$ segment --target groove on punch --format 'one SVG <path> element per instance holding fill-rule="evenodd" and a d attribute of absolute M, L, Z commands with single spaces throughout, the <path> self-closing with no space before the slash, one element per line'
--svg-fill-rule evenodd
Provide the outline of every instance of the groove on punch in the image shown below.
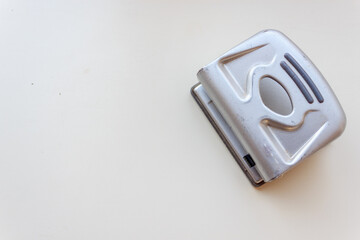
<path fill-rule="evenodd" d="M 291 64 L 297 71 L 302 77 L 306 82 L 312 91 L 319 102 L 321 103 L 325 100 L 317 87 L 311 78 L 301 66 L 289 53 L 285 53 L 284 56 Z"/>
<path fill-rule="evenodd" d="M 314 101 L 312 97 L 302 82 L 299 78 L 286 63 L 287 62 L 282 61 L 280 64 L 280 65 L 290 77 L 294 82 L 302 93 L 305 98 L 308 102 L 309 103 L 313 103 Z"/>

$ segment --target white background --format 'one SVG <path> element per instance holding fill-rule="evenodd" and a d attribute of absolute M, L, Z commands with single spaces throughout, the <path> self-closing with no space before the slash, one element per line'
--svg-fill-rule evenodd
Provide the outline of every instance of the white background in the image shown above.
<path fill-rule="evenodd" d="M 360 33 L 360 1 L 218 1 L 99 1 L 0 0 L 0 239 L 30 240 L 53 239 L 207 239 L 360 239 L 359 147 Z M 290 37 L 314 62 L 334 89 L 347 115 L 347 127 L 343 135 L 283 177 L 257 190 L 252 187 L 189 93 L 190 87 L 197 82 L 196 73 L 200 68 L 231 48 L 259 31 L 268 28 L 278 29 Z"/>

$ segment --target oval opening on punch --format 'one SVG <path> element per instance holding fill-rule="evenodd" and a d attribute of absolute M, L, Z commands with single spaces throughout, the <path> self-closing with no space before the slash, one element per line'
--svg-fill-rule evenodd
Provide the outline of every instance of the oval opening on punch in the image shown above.
<path fill-rule="evenodd" d="M 281 84 L 274 79 L 268 76 L 266 76 L 260 80 L 259 88 L 262 101 L 263 101 L 264 105 L 274 112 L 281 115 L 288 115 L 292 112 L 293 108 L 291 99 L 288 93 Z"/>

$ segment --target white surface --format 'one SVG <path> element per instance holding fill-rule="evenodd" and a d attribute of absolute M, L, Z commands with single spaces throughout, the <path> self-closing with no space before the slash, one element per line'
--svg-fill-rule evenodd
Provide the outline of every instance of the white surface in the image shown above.
<path fill-rule="evenodd" d="M 360 116 L 359 109 L 360 1 L 263 1 L 215 1 L 31 1 L 1 0 L 0 7 L 0 239 L 273 239 L 360 239 L 359 223 L 360 211 L 358 141 Z M 343 106 L 348 118 L 347 128 L 341 137 L 280 179 L 257 190 L 253 188 L 190 95 L 189 88 L 197 82 L 195 75 L 198 69 L 243 40 L 265 28 L 278 29 L 288 35 L 315 63 L 333 88 Z"/>

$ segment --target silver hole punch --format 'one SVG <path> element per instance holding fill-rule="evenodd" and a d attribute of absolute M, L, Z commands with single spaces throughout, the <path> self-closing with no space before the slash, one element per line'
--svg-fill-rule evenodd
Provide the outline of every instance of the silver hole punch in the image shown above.
<path fill-rule="evenodd" d="M 235 47 L 200 70 L 197 75 L 200 83 L 196 84 L 191 91 L 193 96 L 253 185 L 258 186 L 277 178 L 307 157 L 340 135 L 344 130 L 346 123 L 346 118 L 343 110 L 331 88 L 319 71 L 303 52 L 290 40 L 280 32 L 272 30 L 266 30 L 257 34 Z"/>

